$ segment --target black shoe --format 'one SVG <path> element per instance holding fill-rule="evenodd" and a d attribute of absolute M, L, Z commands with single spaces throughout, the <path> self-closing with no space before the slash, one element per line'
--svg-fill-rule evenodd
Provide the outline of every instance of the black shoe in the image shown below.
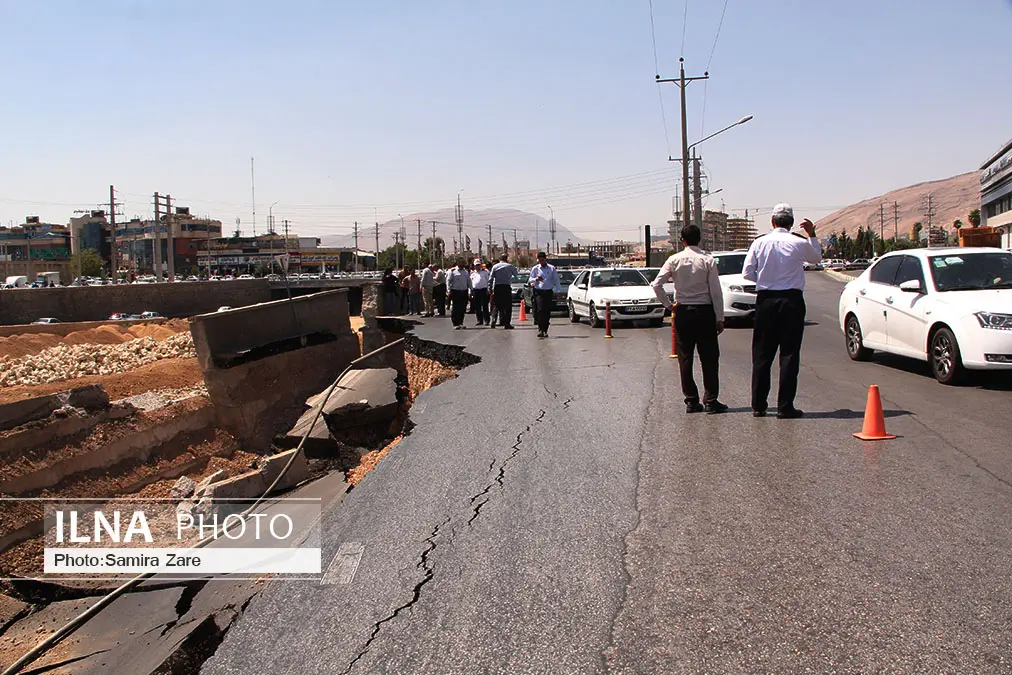
<path fill-rule="evenodd" d="M 504 328 L 506 330 L 510 330 L 514 329 L 514 326 L 512 325 L 505 325 Z"/>
<path fill-rule="evenodd" d="M 691 401 L 686 403 L 686 413 L 690 414 L 703 412 L 705 410 L 704 406 L 697 401 Z"/>
<path fill-rule="evenodd" d="M 545 338 L 547 337 L 547 333 L 543 331 L 539 331 L 538 333 L 538 337 L 541 338 Z"/>
<path fill-rule="evenodd" d="M 793 407 L 783 410 L 778 410 L 777 415 L 777 419 L 795 419 L 803 417 L 804 415 L 803 411 Z"/>
<path fill-rule="evenodd" d="M 759 418 L 768 416 L 767 415 L 767 410 L 763 409 L 764 410 L 753 409 L 753 417 Z"/>
<path fill-rule="evenodd" d="M 727 412 L 730 409 L 727 405 L 717 400 L 713 400 L 704 404 L 704 409 L 707 414 L 718 414 Z"/>

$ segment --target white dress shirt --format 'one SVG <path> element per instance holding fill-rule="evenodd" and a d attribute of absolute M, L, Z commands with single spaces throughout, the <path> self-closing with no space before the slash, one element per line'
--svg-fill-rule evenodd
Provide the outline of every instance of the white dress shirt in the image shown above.
<path fill-rule="evenodd" d="M 718 322 L 724 320 L 724 302 L 716 263 L 713 257 L 694 246 L 688 246 L 682 251 L 671 256 L 666 260 L 656 278 L 651 284 L 660 302 L 670 308 L 672 304 L 663 288 L 668 281 L 674 284 L 675 302 L 682 305 L 712 305 Z"/>
<path fill-rule="evenodd" d="M 757 291 L 803 290 L 805 285 L 804 263 L 818 263 L 822 260 L 820 243 L 816 237 L 800 237 L 783 228 L 775 228 L 769 233 L 755 239 L 749 248 L 744 265 L 743 278 L 756 283 Z"/>
<path fill-rule="evenodd" d="M 471 272 L 470 276 L 472 289 L 476 290 L 487 289 L 489 282 L 489 270 L 478 269 Z"/>
<path fill-rule="evenodd" d="M 546 263 L 545 265 L 538 264 L 531 269 L 529 283 L 535 290 L 552 290 L 556 293 L 561 293 L 561 284 L 555 266 Z"/>
<path fill-rule="evenodd" d="M 448 272 L 447 279 L 448 290 L 453 291 L 468 291 L 471 287 L 471 281 L 469 272 L 463 268 L 454 267 Z"/>

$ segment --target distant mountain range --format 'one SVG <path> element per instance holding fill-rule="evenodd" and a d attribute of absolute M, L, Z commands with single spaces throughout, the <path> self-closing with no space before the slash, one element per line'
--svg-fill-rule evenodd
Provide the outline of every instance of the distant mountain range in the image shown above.
<path fill-rule="evenodd" d="M 484 247 L 488 242 L 488 226 L 491 226 L 493 242 L 501 245 L 504 236 L 509 247 L 513 247 L 514 235 L 518 241 L 529 240 L 533 249 L 538 242 L 543 249 L 550 242 L 549 221 L 539 215 L 512 209 L 496 209 L 472 210 L 464 209 L 464 237 L 470 237 L 471 251 L 477 251 L 480 240 Z M 448 251 L 454 249 L 453 242 L 458 236 L 454 208 L 405 214 L 403 220 L 408 248 L 415 248 L 418 241 L 418 220 L 421 220 L 421 242 L 432 236 L 434 220 L 437 237 L 444 239 Z M 380 223 L 380 248 L 385 249 L 394 244 L 393 235 L 401 229 L 401 218 Z M 321 238 L 322 246 L 354 247 L 354 235 L 328 235 Z M 569 241 L 583 243 L 582 239 L 556 220 L 556 240 L 562 247 Z M 360 229 L 359 245 L 362 250 L 372 250 L 375 245 L 374 228 L 371 224 Z"/>
<path fill-rule="evenodd" d="M 953 221 L 958 219 L 968 226 L 968 213 L 979 207 L 979 172 L 971 172 L 945 179 L 921 183 L 893 190 L 882 195 L 865 200 L 839 210 L 819 220 L 816 224 L 821 237 L 844 231 L 851 235 L 855 234 L 860 226 L 867 228 L 870 223 L 875 233 L 881 231 L 888 240 L 898 230 L 900 236 L 909 235 L 915 222 L 921 222 L 926 233 L 928 223 L 927 208 L 927 197 L 931 195 L 931 206 L 934 212 L 931 220 L 935 224 L 951 231 Z"/>

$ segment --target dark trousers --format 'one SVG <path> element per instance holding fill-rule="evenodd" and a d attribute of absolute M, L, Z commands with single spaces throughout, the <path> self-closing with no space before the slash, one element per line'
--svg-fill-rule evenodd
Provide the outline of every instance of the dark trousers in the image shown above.
<path fill-rule="evenodd" d="M 446 310 L 447 290 L 446 283 L 433 286 L 433 296 L 438 314 L 442 316 L 445 315 Z"/>
<path fill-rule="evenodd" d="M 704 390 L 703 403 L 717 400 L 719 392 L 719 350 L 715 311 L 712 305 L 680 305 L 676 306 L 674 317 L 676 336 L 676 348 L 678 356 L 682 391 L 686 402 L 699 402 L 699 393 L 693 375 L 693 364 L 694 352 L 698 351 L 700 363 L 702 368 Z"/>
<path fill-rule="evenodd" d="M 451 310 L 451 319 L 453 326 L 463 325 L 467 307 L 468 299 L 468 292 L 465 290 L 450 290 Z"/>
<path fill-rule="evenodd" d="M 550 320 L 550 315 L 553 307 L 554 293 L 552 290 L 532 289 L 532 298 L 535 321 L 540 331 L 547 332 L 549 328 Z"/>
<path fill-rule="evenodd" d="M 781 291 L 760 291 L 757 295 L 752 348 L 752 409 L 757 410 L 767 410 L 767 400 L 771 385 L 771 370 L 774 359 L 779 349 L 779 387 L 777 407 L 779 411 L 791 410 L 796 394 L 806 308 L 803 292 L 799 290 Z"/>
<path fill-rule="evenodd" d="M 511 325 L 512 319 L 512 288 L 508 285 L 500 285 L 494 289 L 494 303 L 498 314 L 497 321 L 503 326 L 507 326 Z"/>
<path fill-rule="evenodd" d="M 472 292 L 472 306 L 475 310 L 477 322 L 480 325 L 489 323 L 489 297 L 487 288 L 475 289 Z"/>

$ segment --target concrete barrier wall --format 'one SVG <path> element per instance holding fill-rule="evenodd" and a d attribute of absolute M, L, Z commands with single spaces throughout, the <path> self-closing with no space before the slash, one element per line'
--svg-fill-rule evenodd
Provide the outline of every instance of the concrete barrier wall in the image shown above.
<path fill-rule="evenodd" d="M 194 282 L 166 284 L 135 284 L 127 285 L 6 290 L 0 291 L 0 325 L 29 324 L 41 317 L 54 317 L 64 322 L 100 321 L 117 312 L 137 314 L 146 311 L 154 311 L 169 317 L 187 317 L 197 314 L 215 311 L 220 306 L 240 307 L 270 301 L 271 295 L 269 282 L 263 279 L 222 282 Z"/>
<path fill-rule="evenodd" d="M 9 337 L 13 335 L 38 334 L 49 334 L 64 337 L 74 332 L 83 331 L 107 325 L 109 321 L 90 321 L 86 322 L 71 322 L 67 323 L 34 325 L 28 324 L 16 324 L 4 326 L 0 326 L 0 337 Z M 165 323 L 168 319 L 151 319 L 149 320 L 141 320 L 119 321 L 115 324 L 127 327 L 142 324 L 158 324 Z"/>

